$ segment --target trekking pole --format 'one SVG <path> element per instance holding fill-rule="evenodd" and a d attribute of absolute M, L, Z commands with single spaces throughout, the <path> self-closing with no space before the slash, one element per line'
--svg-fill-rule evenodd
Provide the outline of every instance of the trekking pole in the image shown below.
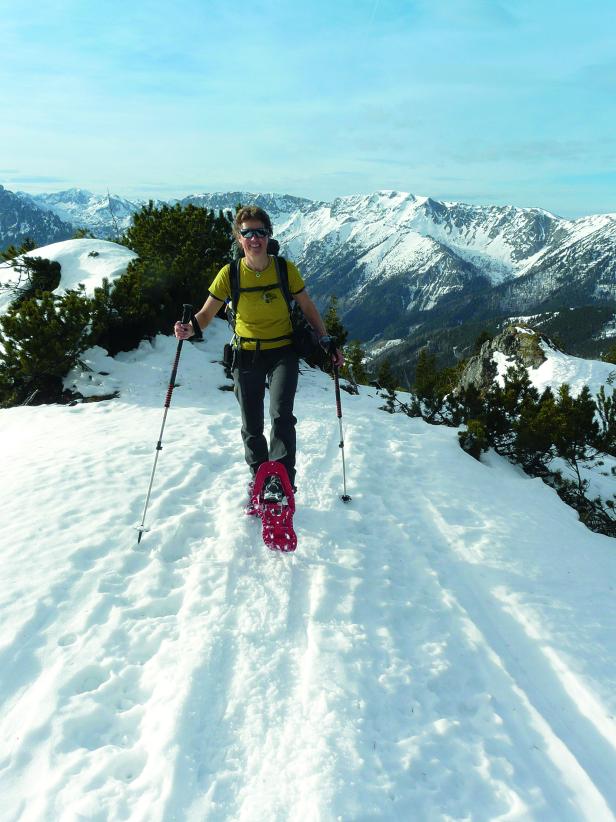
<path fill-rule="evenodd" d="M 337 415 L 339 423 L 340 437 L 339 448 L 341 449 L 343 478 L 343 494 L 340 499 L 345 503 L 351 501 L 351 497 L 347 494 L 346 483 L 346 476 L 343 433 L 342 420 L 341 397 L 340 393 L 339 372 L 338 366 L 334 362 L 333 367 L 335 388 L 335 392 L 337 411 Z"/>
<path fill-rule="evenodd" d="M 140 543 L 143 533 L 148 530 L 144 525 L 152 487 L 159 454 L 162 449 L 162 439 L 167 415 L 170 405 L 172 392 L 175 386 L 175 382 L 183 341 L 181 338 L 178 342 L 177 348 L 164 405 L 164 413 L 158 441 L 156 447 L 156 451 L 144 507 L 142 519 L 140 525 L 135 526 L 139 533 L 137 544 Z M 186 324 L 190 321 L 192 314 L 192 305 L 183 303 L 182 324 Z"/>

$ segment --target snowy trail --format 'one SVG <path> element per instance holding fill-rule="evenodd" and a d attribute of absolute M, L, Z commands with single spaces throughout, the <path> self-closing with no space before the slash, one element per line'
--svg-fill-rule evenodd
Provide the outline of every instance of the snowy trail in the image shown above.
<path fill-rule="evenodd" d="M 126 381 L 125 400 L 65 408 L 17 409 L 1 412 L 1 445 L 9 465 L 17 465 L 2 514 L 3 562 L 0 712 L 0 783 L 8 820 L 161 820 L 426 820 L 610 820 L 616 816 L 616 675 L 613 604 L 616 558 L 612 540 L 588 533 L 550 490 L 495 457 L 480 465 L 459 449 L 454 431 L 375 411 L 379 399 L 343 395 L 351 504 L 341 503 L 341 464 L 331 385 L 320 373 L 303 375 L 299 396 L 298 549 L 295 555 L 270 554 L 262 545 L 258 521 L 242 516 L 238 492 L 245 482 L 233 395 L 212 388 L 223 380 L 205 352 L 189 347 L 182 362 L 184 384 L 175 392 L 148 520 L 151 528 L 138 547 L 132 526 L 140 517 L 173 341 L 161 341 L 157 350 L 120 359 L 110 380 Z"/>
<path fill-rule="evenodd" d="M 512 592 L 502 571 L 490 574 L 480 560 L 485 559 L 498 530 L 494 527 L 502 517 L 496 505 L 484 527 L 468 526 L 468 507 L 479 509 L 479 501 L 467 500 L 463 510 L 443 498 L 434 502 L 425 499 L 422 533 L 433 536 L 427 555 L 443 589 L 468 631 L 484 652 L 491 682 L 490 689 L 499 711 L 507 715 L 506 724 L 511 727 L 515 712 L 527 718 L 523 727 L 515 730 L 521 744 L 532 728 L 536 739 L 532 744 L 533 759 L 550 760 L 554 783 L 549 804 L 552 813 L 560 819 L 595 818 L 611 818 L 616 809 L 613 787 L 616 746 L 616 724 L 596 702 L 581 680 L 554 648 L 557 643 L 537 613 L 527 607 L 519 593 Z M 553 546 L 568 544 L 567 530 L 580 527 L 566 511 L 563 518 L 558 501 L 553 499 L 555 520 L 548 534 L 529 534 L 527 528 L 519 530 L 518 549 L 523 552 L 526 541 L 533 550 L 549 550 L 543 540 L 550 540 Z M 562 795 L 562 782 L 568 785 L 571 796 Z M 542 485 L 537 492 L 549 495 Z M 485 496 L 480 502 L 486 514 Z M 559 608 L 555 600 L 549 605 Z"/>

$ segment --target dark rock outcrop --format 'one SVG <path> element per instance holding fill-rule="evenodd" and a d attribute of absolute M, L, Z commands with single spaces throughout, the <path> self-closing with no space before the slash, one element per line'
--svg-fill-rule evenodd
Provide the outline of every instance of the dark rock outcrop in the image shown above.
<path fill-rule="evenodd" d="M 501 333 L 492 339 L 485 342 L 478 353 L 469 359 L 460 377 L 459 384 L 460 389 L 467 388 L 472 385 L 481 391 L 487 390 L 493 382 L 497 374 L 497 365 L 493 355 L 498 352 L 504 355 L 515 364 L 528 368 L 537 368 L 547 359 L 542 347 L 541 342 L 553 348 L 554 344 L 546 337 L 528 327 L 519 325 L 510 325 Z"/>

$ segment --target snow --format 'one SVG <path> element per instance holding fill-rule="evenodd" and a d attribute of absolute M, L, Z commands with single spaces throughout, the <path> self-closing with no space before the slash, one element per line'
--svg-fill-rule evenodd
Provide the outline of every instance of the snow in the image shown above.
<path fill-rule="evenodd" d="M 595 339 L 606 339 L 612 341 L 615 336 L 616 338 L 616 315 L 614 315 L 604 326 L 599 333 L 595 335 Z"/>
<path fill-rule="evenodd" d="M 571 227 L 571 236 L 568 245 L 571 245 L 616 222 L 616 214 L 602 214 L 578 218 L 570 223 Z"/>
<path fill-rule="evenodd" d="M 362 278 L 364 282 L 409 271 L 420 271 L 438 256 L 451 252 L 496 284 L 519 276 L 553 248 L 548 239 L 546 226 L 541 237 L 534 236 L 542 228 L 536 224 L 539 215 L 545 223 L 565 234 L 575 231 L 577 236 L 580 230 L 574 223 L 563 220 L 539 209 L 528 209 L 472 206 L 463 203 L 437 202 L 428 197 L 395 191 L 378 191 L 368 195 L 354 195 L 338 198 L 330 203 L 314 203 L 292 212 L 284 222 L 277 221 L 276 234 L 283 248 L 299 260 L 314 253 L 314 243 L 319 244 L 328 260 L 333 249 L 342 248 L 350 239 L 355 257 L 362 265 Z M 610 224 L 610 220 L 596 222 L 586 230 L 588 234 Z M 438 300 L 440 284 L 431 300 L 423 300 L 424 308 Z M 537 241 L 541 247 L 535 251 Z"/>
<path fill-rule="evenodd" d="M 64 221 L 77 227 L 87 226 L 97 236 L 114 236 L 131 225 L 133 214 L 141 209 L 146 204 L 145 200 L 130 201 L 117 195 L 107 193 L 103 195 L 76 188 L 48 194 L 28 195 L 21 193 L 40 207 L 51 211 Z"/>
<path fill-rule="evenodd" d="M 547 357 L 546 361 L 536 369 L 530 369 L 529 374 L 534 385 L 541 392 L 550 385 L 560 385 L 566 382 L 570 386 L 572 395 L 577 396 L 586 384 L 594 397 L 603 385 L 609 391 L 608 387 L 616 371 L 614 364 L 599 361 L 577 358 L 551 348 L 542 342 L 540 345 Z"/>
<path fill-rule="evenodd" d="M 92 295 L 95 288 L 101 286 L 104 277 L 112 281 L 125 273 L 128 263 L 137 257 L 136 253 L 124 246 L 108 241 L 93 239 L 82 239 L 59 242 L 30 252 L 25 256 L 37 256 L 60 262 L 62 269 L 60 286 L 54 293 L 62 294 L 69 289 L 74 289 L 80 283 L 84 285 L 87 294 Z"/>
<path fill-rule="evenodd" d="M 577 396 L 584 386 L 588 386 L 593 397 L 597 395 L 602 385 L 606 390 L 606 394 L 610 395 L 616 372 L 616 368 L 614 364 L 571 356 L 555 349 L 541 341 L 539 344 L 546 358 L 540 366 L 528 369 L 529 378 L 534 387 L 541 393 L 548 387 L 555 389 L 565 383 L 569 385 L 573 396 Z M 508 369 L 515 364 L 514 359 L 497 350 L 493 355 L 493 360 L 497 366 L 497 374 L 496 379 L 500 385 L 504 385 L 504 378 Z M 519 327 L 518 332 L 531 333 L 528 329 Z"/>
<path fill-rule="evenodd" d="M 539 344 L 546 357 L 545 361 L 536 368 L 529 368 L 528 373 L 531 383 L 541 393 L 550 386 L 555 394 L 561 385 L 568 384 L 575 398 L 586 385 L 590 389 L 591 395 L 595 399 L 603 386 L 607 397 L 611 396 L 614 390 L 613 385 L 616 380 L 616 368 L 613 364 L 579 358 L 568 355 L 553 348 L 542 341 Z M 616 458 L 609 456 L 602 456 L 600 464 L 590 468 L 584 465 L 580 466 L 581 475 L 589 484 L 587 495 L 592 499 L 598 496 L 605 500 L 610 500 L 616 492 L 614 480 L 616 476 Z M 507 357 L 503 352 L 495 351 L 492 356 L 497 368 L 496 379 L 502 387 L 507 370 L 516 363 L 514 359 Z M 565 478 L 577 482 L 577 478 L 573 469 L 560 459 L 555 459 L 550 464 L 550 470 L 561 472 Z M 530 333 L 528 329 L 517 327 L 517 332 Z"/>
<path fill-rule="evenodd" d="M 9 281 L 7 279 L 1 263 L 0 266 L 0 286 L 6 285 L 9 282 L 9 289 L 0 288 L 0 315 L 5 314 L 15 297 L 15 293 L 11 290 Z"/>
<path fill-rule="evenodd" d="M 399 339 L 382 340 L 369 347 L 369 357 L 372 358 L 383 353 L 388 350 L 396 347 L 404 343 L 404 339 L 398 338 Z"/>
<path fill-rule="evenodd" d="M 218 321 L 201 344 L 184 344 L 146 523 L 151 528 L 137 547 L 133 526 L 141 517 L 177 341 L 167 336 L 111 360 L 100 348 L 86 353 L 92 372 L 70 375 L 69 384 L 121 395 L 115 400 L 74 405 L 15 408 L 0 411 L 0 445 L 4 460 L 0 529 L 3 539 L 0 659 L 1 736 L 0 777 L 4 820 L 250 821 L 393 820 L 611 820 L 616 814 L 616 634 L 614 541 L 585 529 L 551 489 L 491 454 L 480 464 L 459 449 L 455 430 L 376 410 L 383 402 L 366 388 L 359 397 L 342 394 L 350 504 L 341 503 L 341 459 L 332 383 L 322 373 L 303 373 L 298 394 L 298 551 L 293 555 L 270 554 L 263 546 L 257 522 L 240 513 L 245 478 L 236 403 L 218 362 L 228 329 Z"/>
<path fill-rule="evenodd" d="M 61 267 L 61 281 L 59 287 L 52 293 L 63 294 L 67 290 L 76 288 L 80 283 L 84 285 L 87 295 L 93 295 L 95 288 L 101 286 L 104 278 L 112 282 L 125 272 L 130 261 L 138 256 L 126 247 L 109 241 L 94 239 L 76 239 L 51 244 L 26 253 L 25 257 L 39 257 L 60 263 Z M 14 281 L 14 273 L 12 267 L 8 263 L 0 265 L 0 282 L 4 283 Z M 9 292 L 0 292 L 0 313 L 5 313 L 14 296 Z"/>

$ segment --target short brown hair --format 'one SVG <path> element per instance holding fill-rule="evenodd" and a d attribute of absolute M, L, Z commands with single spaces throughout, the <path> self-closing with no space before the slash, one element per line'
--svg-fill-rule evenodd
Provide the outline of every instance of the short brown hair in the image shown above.
<path fill-rule="evenodd" d="M 233 224 L 233 232 L 235 237 L 239 238 L 240 228 L 242 223 L 248 220 L 260 220 L 271 236 L 273 233 L 273 228 L 271 220 L 266 211 L 257 206 L 246 206 L 239 209 L 236 213 Z"/>

